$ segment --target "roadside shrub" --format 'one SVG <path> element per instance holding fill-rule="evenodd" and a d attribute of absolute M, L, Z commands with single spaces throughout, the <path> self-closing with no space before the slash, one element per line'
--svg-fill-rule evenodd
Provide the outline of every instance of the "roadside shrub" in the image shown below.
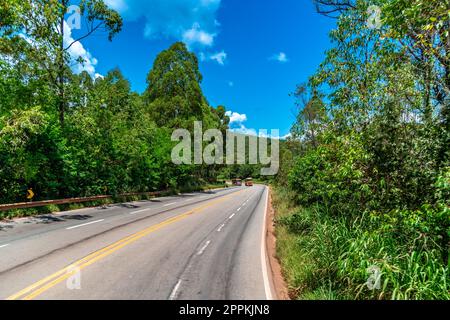
<path fill-rule="evenodd" d="M 374 212 L 358 214 L 354 212 L 345 216 L 334 216 L 322 205 L 315 205 L 307 208 L 297 207 L 293 213 L 283 215 L 277 219 L 278 228 L 283 234 L 278 245 L 282 263 L 294 298 L 305 299 L 450 299 L 450 281 L 448 254 L 449 250 L 450 216 L 448 192 L 449 188 L 448 171 L 441 175 L 436 184 L 436 203 L 432 205 L 424 205 L 420 210 L 395 210 L 385 213 Z M 380 270 L 380 288 L 369 289 L 367 282 L 371 274 L 371 270 Z M 275 204 L 282 199 L 274 196 Z M 276 189 L 277 193 L 290 194 Z"/>
<path fill-rule="evenodd" d="M 363 150 L 361 142 L 357 134 L 351 134 L 345 137 L 336 137 L 330 134 L 323 137 L 324 143 L 318 147 L 310 150 L 303 156 L 299 157 L 297 161 L 289 175 L 289 187 L 297 192 L 297 199 L 298 203 L 305 206 L 309 206 L 319 202 L 332 214 L 342 214 L 351 212 L 354 207 L 364 205 L 369 195 L 369 187 L 364 183 L 362 167 L 363 162 L 366 156 Z"/>

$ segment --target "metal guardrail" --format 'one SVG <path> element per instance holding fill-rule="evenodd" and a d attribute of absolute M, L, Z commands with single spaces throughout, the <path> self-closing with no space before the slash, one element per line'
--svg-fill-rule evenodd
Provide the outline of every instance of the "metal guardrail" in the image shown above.
<path fill-rule="evenodd" d="M 101 200 L 106 199 L 110 199 L 116 197 L 122 197 L 144 195 L 153 196 L 157 196 L 171 192 L 169 189 L 164 191 L 151 192 L 137 193 L 129 193 L 117 195 L 113 196 L 114 195 L 102 195 L 90 197 L 71 198 L 55 200 L 49 200 L 29 202 L 18 203 L 12 204 L 0 204 L 0 212 L 15 209 L 42 207 L 49 205 L 55 205 L 76 203 L 80 203 Z"/>

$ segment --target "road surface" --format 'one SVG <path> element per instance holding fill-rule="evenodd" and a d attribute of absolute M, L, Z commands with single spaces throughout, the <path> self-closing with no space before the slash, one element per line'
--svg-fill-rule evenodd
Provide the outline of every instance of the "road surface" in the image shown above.
<path fill-rule="evenodd" d="M 229 300 L 241 299 L 259 300 L 272 298 L 267 268 L 264 235 L 268 188 L 258 185 L 253 187 L 237 187 L 202 193 L 194 193 L 97 208 L 91 208 L 32 218 L 21 219 L 6 223 L 0 223 L 0 299 L 118 299 L 147 300 L 184 299 Z"/>

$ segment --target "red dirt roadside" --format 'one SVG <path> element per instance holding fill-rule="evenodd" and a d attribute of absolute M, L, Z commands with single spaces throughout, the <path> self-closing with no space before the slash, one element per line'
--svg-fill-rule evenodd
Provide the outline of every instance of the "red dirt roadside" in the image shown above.
<path fill-rule="evenodd" d="M 272 205 L 272 199 L 271 190 L 269 186 L 269 194 L 268 215 L 266 220 L 267 226 L 266 225 L 267 231 L 266 236 L 267 254 L 268 254 L 270 270 L 272 279 L 274 299 L 279 300 L 290 300 L 286 283 L 284 278 L 282 274 L 281 266 L 278 260 L 276 252 L 276 246 L 275 225 L 274 221 L 275 215 L 275 211 Z"/>

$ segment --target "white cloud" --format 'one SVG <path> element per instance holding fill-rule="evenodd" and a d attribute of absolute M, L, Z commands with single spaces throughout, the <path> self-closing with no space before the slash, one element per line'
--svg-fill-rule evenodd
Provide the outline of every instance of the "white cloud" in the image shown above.
<path fill-rule="evenodd" d="M 245 125 L 241 125 L 237 128 L 230 128 L 230 132 L 231 131 L 235 133 L 243 134 L 244 135 L 248 135 L 257 136 L 257 133 L 255 129 L 250 129 L 245 127 Z"/>
<path fill-rule="evenodd" d="M 128 7 L 124 0 L 105 0 L 105 3 L 113 9 L 117 11 L 123 12 L 129 9 L 128 8 Z"/>
<path fill-rule="evenodd" d="M 92 77 L 96 77 L 95 67 L 98 63 L 98 60 L 92 56 L 92 54 L 87 50 L 86 50 L 81 42 L 77 42 L 73 43 L 74 39 L 72 36 L 72 31 L 69 25 L 64 21 L 64 39 L 63 39 L 65 47 L 71 45 L 68 51 L 72 61 L 71 62 L 73 72 L 78 74 L 84 71 L 88 72 Z M 76 61 L 80 58 L 83 60 L 83 63 L 81 64 Z"/>
<path fill-rule="evenodd" d="M 144 1 L 140 0 L 106 0 L 106 3 L 121 14 L 125 20 L 131 21 L 135 21 L 143 17 L 146 22 L 144 33 L 146 37 L 151 38 L 166 37 L 184 41 L 190 46 L 211 46 L 217 33 L 216 29 L 220 26 L 216 19 L 216 15 L 222 0 L 148 0 Z"/>
<path fill-rule="evenodd" d="M 277 54 L 276 54 L 269 58 L 269 60 L 272 60 L 277 61 L 281 63 L 287 63 L 289 61 L 286 54 L 287 53 L 281 52 Z"/>
<path fill-rule="evenodd" d="M 251 128 L 247 128 L 244 124 L 248 119 L 246 114 L 240 114 L 236 112 L 231 111 L 227 111 L 226 114 L 230 119 L 230 127 L 229 131 L 240 134 L 246 135 L 257 136 L 265 138 L 278 139 L 285 139 L 291 135 L 289 134 L 282 137 L 279 136 L 278 131 L 265 130 L 261 130 L 257 131 L 256 129 Z"/>
<path fill-rule="evenodd" d="M 225 53 L 222 49 L 222 51 L 211 55 L 210 58 L 210 59 L 215 61 L 221 65 L 224 65 L 225 61 L 227 57 L 227 53 Z"/>
<path fill-rule="evenodd" d="M 230 123 L 231 125 L 236 124 L 242 124 L 242 123 L 247 121 L 247 115 L 245 114 L 240 114 L 236 112 L 228 111 L 227 110 L 226 114 L 229 118 L 230 116 Z"/>
<path fill-rule="evenodd" d="M 191 46 L 197 43 L 198 43 L 205 46 L 210 46 L 213 44 L 214 40 L 215 34 L 211 34 L 201 30 L 200 26 L 198 23 L 194 23 L 194 24 L 191 29 L 185 31 L 182 36 L 182 40 L 189 46 Z"/>
<path fill-rule="evenodd" d="M 237 112 L 229 111 L 227 111 L 226 114 L 230 119 L 230 131 L 236 133 L 247 135 L 258 136 L 258 134 L 256 130 L 255 129 L 247 128 L 244 124 L 248 119 L 246 114 L 241 114 Z"/>
<path fill-rule="evenodd" d="M 199 52 L 198 55 L 199 61 L 203 62 L 208 61 L 214 61 L 221 65 L 224 65 L 227 58 L 227 53 L 225 53 L 222 49 L 222 51 L 217 53 Z"/>
<path fill-rule="evenodd" d="M 252 128 L 248 128 L 244 125 L 242 124 L 238 127 L 228 129 L 232 132 L 241 134 L 245 135 L 256 136 L 263 138 L 276 139 L 278 140 L 283 139 L 288 136 L 282 137 L 281 137 L 277 134 L 273 132 L 270 130 L 265 131 L 261 130 L 257 131 L 257 130 Z"/>
<path fill-rule="evenodd" d="M 226 114 L 230 119 L 230 129 L 228 129 L 232 132 L 246 135 L 250 135 L 257 136 L 257 133 L 255 129 L 251 129 L 247 128 L 244 124 L 248 119 L 246 114 L 241 114 L 237 112 L 229 111 L 227 111 Z"/>

